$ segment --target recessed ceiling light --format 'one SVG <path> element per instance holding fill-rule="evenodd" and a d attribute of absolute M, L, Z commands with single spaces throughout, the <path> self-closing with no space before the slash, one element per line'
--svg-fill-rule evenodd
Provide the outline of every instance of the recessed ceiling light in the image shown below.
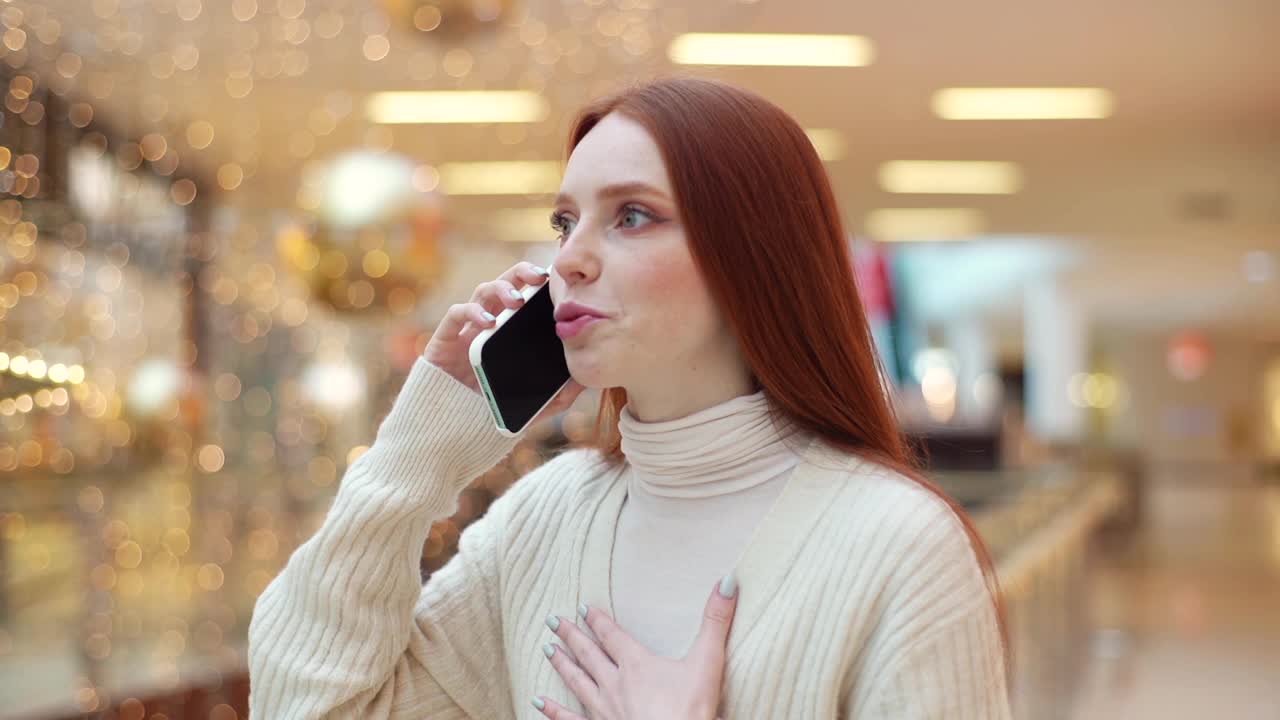
<path fill-rule="evenodd" d="M 879 170 L 879 181 L 882 188 L 891 193 L 970 194 L 1009 194 L 1017 192 L 1023 185 L 1021 168 L 1016 163 L 993 161 L 892 161 L 882 164 Z"/>
<path fill-rule="evenodd" d="M 366 117 L 372 122 L 386 124 L 427 123 L 517 123 L 542 121 L 548 114 L 548 103 L 541 95 L 526 91 L 393 91 L 374 93 L 367 98 L 365 106 Z"/>
<path fill-rule="evenodd" d="M 845 152 L 845 141 L 843 135 L 835 129 L 823 128 L 813 128 L 804 130 L 821 160 L 829 162 L 841 159 Z"/>
<path fill-rule="evenodd" d="M 933 96 L 932 105 L 934 112 L 943 119 L 960 120 L 996 119 L 1003 120 L 1036 119 L 1096 119 L 1108 117 L 1111 113 L 1114 103 L 1111 92 L 1102 88 L 948 88 L 937 91 Z"/>
<path fill-rule="evenodd" d="M 801 66 L 820 67 L 854 67 L 869 65 L 874 57 L 874 45 L 865 37 L 853 35 L 717 33 L 685 33 L 674 38 L 668 48 L 668 58 L 676 64 L 703 65 Z"/>
<path fill-rule="evenodd" d="M 985 218 L 979 210 L 972 208 L 884 208 L 871 211 L 866 218 L 865 226 L 868 236 L 876 240 L 886 242 L 952 240 L 974 236 L 985 231 Z"/>
<path fill-rule="evenodd" d="M 549 194 L 558 191 L 561 178 L 561 164 L 556 161 L 496 161 L 492 162 L 465 162 L 445 163 L 439 166 L 440 187 L 446 194 L 455 195 Z"/>

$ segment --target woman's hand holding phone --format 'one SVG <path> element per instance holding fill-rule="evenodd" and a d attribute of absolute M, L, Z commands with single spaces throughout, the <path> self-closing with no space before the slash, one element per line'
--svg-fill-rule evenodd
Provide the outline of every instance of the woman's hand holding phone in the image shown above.
<path fill-rule="evenodd" d="M 525 303 L 519 291 L 529 285 L 540 285 L 548 280 L 550 274 L 529 262 L 519 262 L 495 279 L 478 285 L 469 302 L 452 305 L 436 329 L 423 354 L 425 359 L 479 394 L 480 389 L 469 359 L 470 345 L 479 333 L 494 326 L 496 315 L 506 308 L 516 308 Z M 582 392 L 584 387 L 571 379 L 556 398 L 537 416 L 536 421 L 567 409 Z"/>

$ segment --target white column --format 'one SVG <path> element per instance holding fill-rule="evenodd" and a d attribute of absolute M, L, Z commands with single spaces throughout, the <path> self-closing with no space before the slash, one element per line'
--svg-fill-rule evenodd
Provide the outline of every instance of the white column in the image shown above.
<path fill-rule="evenodd" d="M 1069 381 L 1074 374 L 1085 371 L 1087 366 L 1087 322 L 1081 305 L 1057 279 L 1050 277 L 1030 283 L 1026 291 L 1024 311 L 1024 352 L 1026 385 L 1027 425 L 1034 434 L 1046 441 L 1069 441 L 1078 439 L 1082 433 L 1084 416 L 1082 410 L 1071 402 L 1068 393 Z"/>
<path fill-rule="evenodd" d="M 994 353 L 990 340 L 990 336 L 981 318 L 970 316 L 949 321 L 944 326 L 947 345 L 954 354 L 956 362 L 957 394 L 957 418 L 969 421 L 982 421 L 995 409 L 981 402 L 975 388 L 979 386 L 979 378 L 996 372 Z"/>

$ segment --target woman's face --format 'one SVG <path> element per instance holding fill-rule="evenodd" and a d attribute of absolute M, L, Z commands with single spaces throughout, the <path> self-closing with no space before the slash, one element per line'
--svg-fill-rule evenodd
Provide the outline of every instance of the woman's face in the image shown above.
<path fill-rule="evenodd" d="M 569 302 L 585 305 L 605 316 L 576 331 L 561 326 L 568 367 L 576 380 L 589 388 L 625 387 L 633 412 L 646 421 L 680 416 L 717 401 L 714 391 L 729 381 L 737 385 L 745 371 L 735 342 L 695 266 L 660 150 L 643 126 L 615 112 L 602 119 L 579 143 L 569 159 L 552 218 L 561 242 L 552 270 L 550 292 L 559 311 Z"/>

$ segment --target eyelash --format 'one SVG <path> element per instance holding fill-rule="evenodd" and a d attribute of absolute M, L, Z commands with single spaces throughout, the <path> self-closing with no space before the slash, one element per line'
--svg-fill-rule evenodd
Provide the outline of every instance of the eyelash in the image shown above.
<path fill-rule="evenodd" d="M 570 220 L 564 212 L 556 211 L 550 215 L 550 222 L 551 228 L 559 234 L 559 239 L 562 244 L 565 240 L 567 224 Z M 638 205 L 628 203 L 619 208 L 618 217 L 622 217 L 631 211 L 644 216 L 654 223 L 661 222 L 661 219 L 654 213 Z"/>
<path fill-rule="evenodd" d="M 558 233 L 562 242 L 566 231 L 566 227 L 568 220 L 565 214 L 558 211 L 551 213 L 550 220 L 551 228 Z"/>

